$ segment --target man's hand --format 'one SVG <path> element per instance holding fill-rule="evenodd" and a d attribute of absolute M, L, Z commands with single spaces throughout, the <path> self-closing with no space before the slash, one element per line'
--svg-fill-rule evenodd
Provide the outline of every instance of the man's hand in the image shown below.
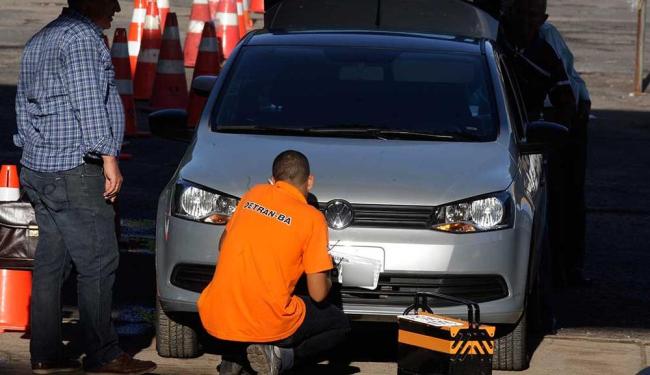
<path fill-rule="evenodd" d="M 116 157 L 110 156 L 102 155 L 104 172 L 105 180 L 105 185 L 104 198 L 110 201 L 110 202 L 114 202 L 121 188 L 123 180 L 119 167 L 118 162 Z"/>

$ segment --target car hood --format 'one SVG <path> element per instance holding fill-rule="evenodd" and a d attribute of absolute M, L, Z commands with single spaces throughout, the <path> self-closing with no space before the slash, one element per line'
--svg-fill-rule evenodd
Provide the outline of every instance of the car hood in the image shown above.
<path fill-rule="evenodd" d="M 212 133 L 207 137 L 199 137 L 190 149 L 179 172 L 179 177 L 231 195 L 239 197 L 254 185 L 267 182 L 270 176 L 273 159 L 282 151 L 292 149 L 303 152 L 309 159 L 312 173 L 315 177 L 314 194 L 321 203 L 336 199 L 343 199 L 353 203 L 407 205 L 439 205 L 482 194 L 504 190 L 512 181 L 515 169 L 507 147 L 497 142 L 479 143 L 384 140 L 337 138 L 326 138 Z"/>

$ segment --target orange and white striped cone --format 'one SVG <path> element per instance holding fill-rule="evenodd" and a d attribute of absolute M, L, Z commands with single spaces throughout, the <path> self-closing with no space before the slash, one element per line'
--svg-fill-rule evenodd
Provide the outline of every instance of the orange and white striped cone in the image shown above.
<path fill-rule="evenodd" d="M 168 19 L 163 36 L 157 68 L 157 72 L 154 84 L 150 105 L 151 109 L 179 108 L 183 109 L 187 107 L 188 101 L 188 96 L 187 83 L 185 75 L 185 69 L 183 65 L 183 53 L 181 47 L 177 20 L 175 12 L 173 12 L 168 14 Z"/>
<path fill-rule="evenodd" d="M 209 8 L 210 19 L 214 22 L 216 18 L 216 14 L 218 10 L 218 4 L 220 0 L 208 0 L 208 4 Z"/>
<path fill-rule="evenodd" d="M 29 270 L 20 270 L 0 269 L 0 333 L 7 331 L 26 331 L 30 325 L 30 302 L 32 283 L 32 272 Z"/>
<path fill-rule="evenodd" d="M 246 32 L 246 27 L 244 17 L 244 10 L 243 1 L 241 0 L 236 0 L 237 15 L 238 19 L 238 23 L 239 33 L 240 39 L 243 38 L 247 31 Z"/>
<path fill-rule="evenodd" d="M 20 197 L 20 188 L 19 177 L 16 165 L 2 165 L 0 168 L 0 202 L 17 201 Z"/>
<path fill-rule="evenodd" d="M 216 25 L 217 37 L 221 40 L 223 53 L 225 58 L 228 58 L 240 39 L 240 35 L 238 23 L 237 8 L 236 0 L 220 0 L 218 8 L 217 17 L 215 23 Z"/>
<path fill-rule="evenodd" d="M 186 67 L 194 67 L 195 64 L 204 23 L 211 21 L 208 0 L 193 0 L 189 25 L 185 40 L 184 61 Z"/>
<path fill-rule="evenodd" d="M 134 6 L 132 18 L 129 28 L 128 41 L 128 48 L 130 60 L 131 79 L 135 78 L 135 73 L 141 42 L 143 31 L 144 23 L 146 16 L 146 11 L 145 0 L 134 0 Z"/>
<path fill-rule="evenodd" d="M 219 74 L 223 59 L 223 55 L 220 48 L 220 44 L 216 36 L 214 26 L 210 23 L 206 23 L 203 31 L 197 59 L 192 79 L 202 75 L 215 75 Z M 206 102 L 207 98 L 198 95 L 193 92 L 190 92 L 189 102 L 187 111 L 188 115 L 188 127 L 193 128 L 197 126 L 202 112 Z"/>
<path fill-rule="evenodd" d="M 250 11 L 257 13 L 264 13 L 265 11 L 264 4 L 264 0 L 251 0 L 250 9 Z"/>
<path fill-rule="evenodd" d="M 251 21 L 250 14 L 250 1 L 248 0 L 243 0 L 243 6 L 244 24 L 246 32 L 252 30 L 253 26 L 252 19 Z"/>
<path fill-rule="evenodd" d="M 160 20 L 160 24 L 161 30 L 164 30 L 166 23 L 166 19 L 168 14 L 170 10 L 169 0 L 157 0 L 157 5 L 159 12 Z"/>
<path fill-rule="evenodd" d="M 161 34 L 159 26 L 159 18 L 157 8 L 157 4 L 155 0 L 150 0 L 148 4 L 143 33 L 140 51 L 138 58 L 134 82 L 134 96 L 136 100 L 146 100 L 150 99 L 154 81 L 156 74 L 156 68 L 158 60 L 161 41 Z"/>
<path fill-rule="evenodd" d="M 115 71 L 115 80 L 118 92 L 122 101 L 125 117 L 125 136 L 130 137 L 138 135 L 136 123 L 136 118 L 135 105 L 133 95 L 133 84 L 131 79 L 129 55 L 126 30 L 123 28 L 117 28 L 115 31 L 111 53 L 112 61 Z"/>

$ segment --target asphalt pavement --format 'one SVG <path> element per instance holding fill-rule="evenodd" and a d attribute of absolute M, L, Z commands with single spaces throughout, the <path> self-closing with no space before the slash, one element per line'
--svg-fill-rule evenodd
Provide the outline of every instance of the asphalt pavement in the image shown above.
<path fill-rule="evenodd" d="M 622 0 L 548 0 L 551 20 L 565 36 L 575 55 L 577 69 L 582 73 L 591 91 L 595 118 L 590 122 L 587 181 L 587 247 L 586 274 L 595 280 L 594 286 L 557 291 L 554 296 L 559 329 L 557 335 L 546 337 L 535 351 L 530 368 L 525 374 L 634 374 L 650 365 L 650 277 L 647 271 L 650 264 L 650 115 L 650 97 L 631 97 L 634 48 L 635 17 L 627 2 Z M 158 358 L 153 347 L 152 315 L 155 291 L 153 257 L 150 240 L 157 197 L 173 173 L 186 145 L 155 138 L 129 139 L 124 151 L 132 154 L 132 159 L 121 163 L 126 181 L 120 200 L 120 211 L 125 223 L 123 248 L 115 293 L 115 317 L 123 346 L 141 358 L 154 359 L 160 363 L 158 374 L 214 374 L 218 356 L 215 350 L 197 359 L 173 360 Z M 0 0 L 0 163 L 18 163 L 21 151 L 11 144 L 11 136 L 15 131 L 14 97 L 20 55 L 23 45 L 33 33 L 58 14 L 65 1 Z M 391 325 L 357 325 L 350 348 L 351 365 L 343 373 L 392 374 L 396 372 L 395 330 Z M 0 333 L 0 374 L 28 374 L 28 336 L 23 333 Z M 74 348 L 76 320 L 74 284 L 69 282 L 64 292 L 66 305 L 66 333 Z M 190 0 L 171 1 L 172 10 L 178 11 L 180 29 L 186 31 Z M 128 27 L 132 5 L 122 1 L 123 10 L 114 21 L 114 27 Z M 318 365 L 310 373 L 332 373 L 326 365 Z M 140 113 L 140 129 L 147 130 L 144 113 Z"/>

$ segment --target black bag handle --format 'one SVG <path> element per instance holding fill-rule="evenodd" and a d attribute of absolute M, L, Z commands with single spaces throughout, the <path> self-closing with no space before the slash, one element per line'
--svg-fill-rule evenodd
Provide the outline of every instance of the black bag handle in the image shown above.
<path fill-rule="evenodd" d="M 437 298 L 466 305 L 468 309 L 468 313 L 467 320 L 472 328 L 476 328 L 480 323 L 480 309 L 478 303 L 463 298 L 450 296 L 438 293 L 430 292 L 416 292 L 413 305 L 410 306 L 405 309 L 403 315 L 407 315 L 413 311 L 417 311 L 417 309 L 421 309 L 430 313 L 433 313 L 432 309 L 428 306 L 427 297 Z"/>

